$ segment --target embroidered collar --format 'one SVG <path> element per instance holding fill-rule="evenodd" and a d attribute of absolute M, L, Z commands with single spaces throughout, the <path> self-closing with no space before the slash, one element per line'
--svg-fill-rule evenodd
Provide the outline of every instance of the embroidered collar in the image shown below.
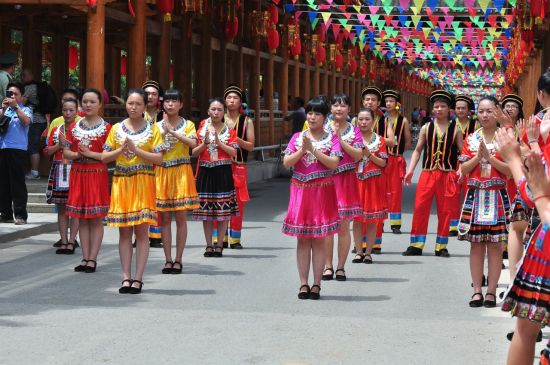
<path fill-rule="evenodd" d="M 138 147 L 143 145 L 147 143 L 151 139 L 153 135 L 153 126 L 145 120 L 144 126 L 139 130 L 134 132 L 130 131 L 126 125 L 127 119 L 123 120 L 125 121 L 119 122 L 120 126 L 117 130 L 115 135 L 115 139 L 118 144 L 123 144 L 127 138 L 132 140 Z"/>
<path fill-rule="evenodd" d="M 96 125 L 90 127 L 85 117 L 76 122 L 76 123 L 73 129 L 73 135 L 77 140 L 84 141 L 93 141 L 105 135 L 107 127 L 107 123 L 101 118 L 101 122 Z"/>
<path fill-rule="evenodd" d="M 342 140 L 349 144 L 353 144 L 353 143 L 355 139 L 355 128 L 353 128 L 352 124 L 346 121 L 347 125 L 344 131 L 341 136 Z M 335 123 L 332 119 L 329 123 L 329 125 L 331 133 L 336 134 L 337 132 Z"/>

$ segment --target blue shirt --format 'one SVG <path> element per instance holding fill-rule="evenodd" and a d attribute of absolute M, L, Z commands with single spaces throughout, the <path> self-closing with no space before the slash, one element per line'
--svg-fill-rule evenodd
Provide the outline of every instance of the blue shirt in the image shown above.
<path fill-rule="evenodd" d="M 29 125 L 24 125 L 20 120 L 14 108 L 8 107 L 4 114 L 7 116 L 12 117 L 6 134 L 0 136 L 0 149 L 4 149 L 8 148 L 13 149 L 17 149 L 27 151 L 28 141 L 28 135 Z M 30 118 L 32 124 L 32 110 L 28 107 L 19 104 L 19 108 Z"/>

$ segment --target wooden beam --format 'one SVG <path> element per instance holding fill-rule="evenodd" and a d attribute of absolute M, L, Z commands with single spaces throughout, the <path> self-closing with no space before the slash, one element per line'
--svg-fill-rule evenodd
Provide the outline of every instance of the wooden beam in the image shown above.
<path fill-rule="evenodd" d="M 292 97 L 294 98 L 300 96 L 300 63 L 298 59 L 295 59 L 295 63 L 293 68 L 292 89 Z"/>
<path fill-rule="evenodd" d="M 264 90 L 264 99 L 266 104 L 266 108 L 269 112 L 269 122 L 268 126 L 269 136 L 269 144 L 271 145 L 275 144 L 275 134 L 274 115 L 273 111 L 274 85 L 274 62 L 272 56 L 267 63 L 266 80 Z"/>
<path fill-rule="evenodd" d="M 170 81 L 171 47 L 171 36 L 172 22 L 166 22 L 162 21 L 162 32 L 159 40 L 158 57 L 158 80 L 160 84 L 165 90 L 169 88 Z"/>
<path fill-rule="evenodd" d="M 191 118 L 192 88 L 191 70 L 192 68 L 192 39 L 186 36 L 184 36 L 181 42 L 179 42 L 177 47 L 174 47 L 175 59 L 175 87 L 179 89 L 182 93 L 183 99 L 183 115 L 187 118 Z M 180 27 L 182 34 L 186 34 L 186 30 L 191 20 L 191 16 L 189 13 L 185 13 L 181 22 Z"/>
<path fill-rule="evenodd" d="M 95 11 L 90 8 L 88 12 L 87 43 L 87 59 L 86 86 L 95 88 L 102 92 L 104 89 L 104 71 L 105 61 L 104 57 L 105 51 L 105 0 L 97 0 Z"/>

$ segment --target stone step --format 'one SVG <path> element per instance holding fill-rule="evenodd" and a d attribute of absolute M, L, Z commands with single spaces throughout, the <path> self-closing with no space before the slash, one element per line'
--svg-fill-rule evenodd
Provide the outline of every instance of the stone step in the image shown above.
<path fill-rule="evenodd" d="M 45 193 L 47 187 L 48 181 L 47 177 L 42 177 L 38 180 L 25 180 L 25 181 L 27 188 L 28 193 Z"/>
<path fill-rule="evenodd" d="M 56 205 L 43 203 L 44 204 L 38 203 L 28 203 L 27 206 L 27 212 L 30 213 L 55 213 L 55 206 Z"/>
<path fill-rule="evenodd" d="M 46 197 L 45 193 L 28 193 L 28 203 L 47 204 L 46 201 Z"/>

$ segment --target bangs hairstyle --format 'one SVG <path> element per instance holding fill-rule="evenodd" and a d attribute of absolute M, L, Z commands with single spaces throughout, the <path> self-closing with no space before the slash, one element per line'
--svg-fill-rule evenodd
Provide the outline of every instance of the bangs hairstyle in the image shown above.
<path fill-rule="evenodd" d="M 517 105 L 518 109 L 518 119 L 522 119 L 524 118 L 524 114 L 523 109 L 517 102 L 510 100 L 508 100 L 503 104 L 502 109 L 504 109 L 505 105 L 509 103 L 512 103 Z M 484 99 L 482 97 L 482 99 L 480 101 Z M 498 104 L 497 105 L 498 107 Z"/>
<path fill-rule="evenodd" d="M 493 103 L 495 107 L 499 106 L 500 104 L 498 100 L 495 96 L 491 95 L 485 95 L 480 98 L 478 106 L 482 101 L 487 100 Z"/>
<path fill-rule="evenodd" d="M 369 114 L 370 114 L 372 120 L 374 120 L 375 116 L 374 115 L 374 111 L 370 108 L 361 108 L 358 113 L 357 118 L 358 118 L 360 113 L 365 112 Z"/>
<path fill-rule="evenodd" d="M 452 104 L 447 98 L 443 97 L 435 97 L 432 102 L 432 109 L 436 102 L 442 102 L 446 104 L 449 108 L 453 108 L 453 106 Z"/>
<path fill-rule="evenodd" d="M 340 104 L 344 104 L 350 107 L 351 107 L 351 100 L 349 96 L 343 93 L 338 93 L 334 95 L 331 100 L 331 105 L 334 105 L 340 103 Z"/>
<path fill-rule="evenodd" d="M 169 89 L 165 91 L 164 94 L 163 100 L 165 101 L 169 100 L 173 100 L 181 102 L 183 102 L 183 97 L 180 91 L 176 89 Z"/>
<path fill-rule="evenodd" d="M 214 97 L 208 100 L 208 109 L 210 109 L 211 105 L 216 102 L 221 104 L 222 105 L 224 110 L 225 110 L 225 103 L 223 99 L 219 97 Z"/>
<path fill-rule="evenodd" d="M 324 99 L 319 97 L 314 97 L 316 98 L 311 99 L 306 106 L 305 110 L 306 114 L 310 112 L 315 112 L 320 113 L 326 117 L 329 113 L 329 107 Z"/>
<path fill-rule="evenodd" d="M 94 94 L 96 95 L 98 99 L 100 104 L 102 104 L 103 100 L 101 93 L 97 89 L 93 88 L 85 88 L 80 95 L 79 100 L 82 105 L 82 101 L 85 94 L 90 93 Z"/>

